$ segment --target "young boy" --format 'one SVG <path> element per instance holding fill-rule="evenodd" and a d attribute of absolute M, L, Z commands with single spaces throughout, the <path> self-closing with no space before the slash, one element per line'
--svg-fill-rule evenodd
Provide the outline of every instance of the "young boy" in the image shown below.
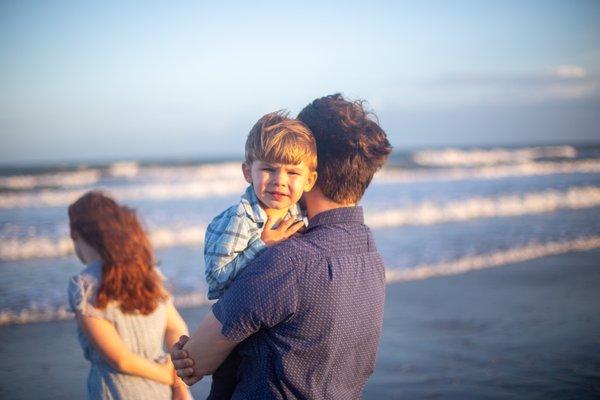
<path fill-rule="evenodd" d="M 250 185 L 242 195 L 239 203 L 230 207 L 213 219 L 206 230 L 204 251 L 209 300 L 220 298 L 243 268 L 266 249 L 288 238 L 304 226 L 304 216 L 297 203 L 304 192 L 310 191 L 316 180 L 317 154 L 315 141 L 309 129 L 301 122 L 289 118 L 281 111 L 264 115 L 253 127 L 249 133 L 245 147 L 245 161 L 242 165 L 244 177 Z M 227 390 L 235 387 L 235 370 L 239 360 L 234 352 L 213 375 L 213 386 L 209 398 L 227 398 Z"/>
<path fill-rule="evenodd" d="M 289 237 L 304 225 L 303 215 L 297 203 L 304 192 L 309 191 L 316 181 L 316 146 L 313 136 L 303 123 L 289 118 L 282 111 L 264 115 L 253 127 L 247 138 L 245 148 L 245 161 L 242 165 L 244 177 L 250 185 L 242 196 L 239 203 L 230 207 L 213 219 L 206 230 L 204 252 L 206 268 L 206 278 L 209 288 L 208 299 L 218 299 L 244 267 L 267 248 Z"/>

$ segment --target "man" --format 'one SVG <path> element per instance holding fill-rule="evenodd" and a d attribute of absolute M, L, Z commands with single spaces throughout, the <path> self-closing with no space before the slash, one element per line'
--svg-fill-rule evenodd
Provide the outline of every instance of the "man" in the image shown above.
<path fill-rule="evenodd" d="M 195 334 L 187 341 L 185 337 L 173 349 L 172 358 L 179 374 L 190 386 L 205 375 L 213 373 L 237 344 L 242 360 L 239 370 L 239 378 L 232 395 L 233 399 L 257 398 L 262 399 L 359 399 L 367 379 L 373 371 L 382 323 L 385 285 L 384 268 L 369 229 L 364 225 L 362 209 L 357 204 L 375 173 L 385 162 L 392 149 L 383 130 L 365 112 L 361 102 L 351 102 L 336 94 L 315 100 L 301 111 L 298 118 L 311 129 L 317 144 L 318 177 L 315 187 L 303 195 L 310 224 L 305 232 L 271 248 L 246 267 L 204 319 Z"/>

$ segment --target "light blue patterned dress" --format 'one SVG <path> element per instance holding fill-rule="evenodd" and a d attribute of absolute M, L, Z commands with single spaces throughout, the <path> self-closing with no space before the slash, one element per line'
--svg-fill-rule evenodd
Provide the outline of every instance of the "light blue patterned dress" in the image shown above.
<path fill-rule="evenodd" d="M 113 304 L 109 304 L 105 309 L 98 309 L 93 306 L 101 276 L 102 268 L 101 262 L 94 262 L 88 266 L 79 274 L 71 278 L 68 290 L 69 303 L 73 311 L 77 311 L 86 316 L 91 316 L 106 319 L 113 324 L 130 351 L 149 360 L 161 361 L 166 356 L 163 347 L 167 310 L 166 303 L 161 303 L 150 315 L 132 314 L 125 314 Z M 89 399 L 171 399 L 171 390 L 170 386 L 144 378 L 123 374 L 118 372 L 106 363 L 102 356 L 89 340 L 84 332 L 78 324 L 78 338 L 86 358 L 91 364 L 87 385 Z"/>

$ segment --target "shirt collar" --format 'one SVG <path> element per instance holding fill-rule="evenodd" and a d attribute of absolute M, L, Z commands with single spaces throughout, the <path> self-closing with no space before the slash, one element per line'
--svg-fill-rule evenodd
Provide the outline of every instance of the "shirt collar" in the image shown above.
<path fill-rule="evenodd" d="M 251 220 L 256 223 L 264 223 L 267 218 L 266 212 L 262 208 L 258 199 L 256 195 L 252 185 L 249 185 L 246 190 L 241 197 L 241 203 L 245 209 L 246 213 Z"/>
<path fill-rule="evenodd" d="M 252 185 L 249 185 L 246 190 L 241 197 L 241 203 L 245 209 L 246 213 L 251 220 L 257 224 L 266 222 L 267 218 L 266 212 L 264 210 L 261 206 Z M 289 216 L 295 219 L 300 219 L 304 217 L 298 204 L 294 204 L 288 211 Z"/>
<path fill-rule="evenodd" d="M 353 223 L 364 224 L 363 210 L 361 206 L 354 206 L 350 207 L 339 207 L 319 213 L 309 220 L 308 230 L 321 225 L 338 224 L 344 224 Z"/>

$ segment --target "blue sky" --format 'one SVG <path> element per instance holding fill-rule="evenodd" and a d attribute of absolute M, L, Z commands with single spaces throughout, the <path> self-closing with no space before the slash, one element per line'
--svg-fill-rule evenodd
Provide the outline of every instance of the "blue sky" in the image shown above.
<path fill-rule="evenodd" d="M 0 2 L 0 157 L 2 164 L 50 161 L 196 157 L 242 154 L 245 135 L 261 114 L 286 107 L 293 115 L 314 98 L 335 92 L 368 100 L 395 147 L 545 143 L 593 141 L 600 140 L 600 2 L 592 1 L 454 1 L 297 3 L 271 2 L 211 2 L 28 2 Z"/>

